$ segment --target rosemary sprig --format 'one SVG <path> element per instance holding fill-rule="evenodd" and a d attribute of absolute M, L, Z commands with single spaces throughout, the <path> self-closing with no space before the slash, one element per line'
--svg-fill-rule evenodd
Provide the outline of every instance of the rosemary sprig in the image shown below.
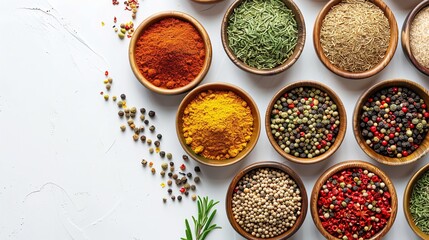
<path fill-rule="evenodd" d="M 429 234 L 429 176 L 429 170 L 422 175 L 422 176 L 414 185 L 410 200 L 410 211 L 416 226 L 420 228 L 424 233 Z"/>
<path fill-rule="evenodd" d="M 216 229 L 221 229 L 221 227 L 211 223 L 217 211 L 216 209 L 212 210 L 215 205 L 219 203 L 219 201 L 214 202 L 213 199 L 209 201 L 208 197 L 204 197 L 202 200 L 199 196 L 197 201 L 198 211 L 198 215 L 196 220 L 193 215 L 192 218 L 194 225 L 194 234 L 195 238 L 193 238 L 192 231 L 188 220 L 185 218 L 185 224 L 186 228 L 185 231 L 186 237 L 180 240 L 204 240 L 208 234 L 212 231 Z"/>

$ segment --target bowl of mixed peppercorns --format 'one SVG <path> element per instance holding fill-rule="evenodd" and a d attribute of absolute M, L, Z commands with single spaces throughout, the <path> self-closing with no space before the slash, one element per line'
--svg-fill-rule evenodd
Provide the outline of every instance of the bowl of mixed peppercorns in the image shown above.
<path fill-rule="evenodd" d="M 364 152 L 373 159 L 384 164 L 391 165 L 399 165 L 411 163 L 419 159 L 429 151 L 429 136 L 427 133 L 429 129 L 428 121 L 429 115 L 427 104 L 429 103 L 429 95 L 426 89 L 413 81 L 401 79 L 383 81 L 373 86 L 362 95 L 355 106 L 353 120 L 353 127 L 355 138 Z"/>
<path fill-rule="evenodd" d="M 310 203 L 313 220 L 316 226 L 323 236 L 328 239 L 337 239 L 348 240 L 355 239 L 359 240 L 370 239 L 381 239 L 390 229 L 394 222 L 397 212 L 397 198 L 395 189 L 392 182 L 386 174 L 374 165 L 361 161 L 346 161 L 333 166 L 324 172 L 316 182 L 312 191 Z"/>
<path fill-rule="evenodd" d="M 267 135 L 271 144 L 277 152 L 285 158 L 294 162 L 307 164 L 319 162 L 328 158 L 335 153 L 341 144 L 345 136 L 347 120 L 346 112 L 343 103 L 335 92 L 325 85 L 314 81 L 299 81 L 286 86 L 276 93 L 268 105 L 265 116 L 265 126 Z"/>
<path fill-rule="evenodd" d="M 226 210 L 228 219 L 233 228 L 246 239 L 256 240 L 263 239 L 286 239 L 292 236 L 301 226 L 306 216 L 308 206 L 306 189 L 300 177 L 290 168 L 283 164 L 276 162 L 259 162 L 248 166 L 242 170 L 238 172 L 231 182 L 228 189 L 226 197 Z"/>

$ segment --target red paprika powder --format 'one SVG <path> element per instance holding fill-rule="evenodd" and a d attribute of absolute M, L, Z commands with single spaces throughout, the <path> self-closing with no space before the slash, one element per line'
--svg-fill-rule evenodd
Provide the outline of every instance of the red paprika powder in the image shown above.
<path fill-rule="evenodd" d="M 189 22 L 175 18 L 166 18 L 153 24 L 144 31 L 137 41 L 135 51 L 135 59 L 137 67 L 144 77 L 154 85 L 163 88 L 172 89 L 182 87 L 190 83 L 201 72 L 205 58 L 205 46 L 202 37 L 194 26 Z"/>

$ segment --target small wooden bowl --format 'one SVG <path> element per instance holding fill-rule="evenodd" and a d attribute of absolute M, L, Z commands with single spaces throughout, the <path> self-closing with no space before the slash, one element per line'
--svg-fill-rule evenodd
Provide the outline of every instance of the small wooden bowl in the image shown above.
<path fill-rule="evenodd" d="M 427 164 L 416 172 L 411 178 L 408 183 L 405 189 L 403 201 L 403 207 L 405 216 L 409 225 L 414 232 L 422 239 L 429 239 L 429 235 L 428 235 L 415 225 L 415 224 L 410 211 L 410 202 L 411 194 L 412 194 L 415 183 L 420 179 L 422 175 L 428 171 L 429 171 L 429 164 Z"/>
<path fill-rule="evenodd" d="M 413 22 L 417 14 L 424 8 L 429 6 L 429 0 L 424 0 L 415 7 L 407 16 L 404 22 L 402 29 L 401 39 L 403 52 L 415 67 L 420 71 L 425 74 L 429 76 L 429 69 L 421 65 L 416 59 L 413 54 L 411 50 L 410 41 L 410 34 L 412 22 Z"/>
<path fill-rule="evenodd" d="M 227 191 L 226 198 L 226 211 L 228 219 L 233 228 L 242 236 L 247 239 L 252 240 L 258 240 L 263 239 L 253 236 L 240 227 L 240 226 L 235 220 L 233 215 L 232 206 L 232 199 L 234 190 L 238 183 L 246 174 L 255 169 L 264 168 L 272 168 L 280 170 L 288 174 L 296 183 L 299 189 L 300 189 L 302 201 L 301 206 L 301 213 L 297 219 L 293 227 L 288 230 L 282 234 L 277 236 L 273 238 L 264 238 L 270 240 L 286 239 L 292 236 L 295 232 L 299 230 L 305 219 L 307 213 L 308 203 L 307 193 L 304 185 L 300 177 L 292 169 L 285 165 L 277 162 L 268 161 L 270 162 L 261 162 L 255 163 L 246 167 L 237 173 L 231 182 Z"/>
<path fill-rule="evenodd" d="M 174 11 L 167 12 L 161 12 L 153 15 L 149 17 L 140 24 L 135 31 L 131 39 L 129 46 L 129 59 L 132 70 L 136 77 L 145 87 L 154 92 L 161 94 L 170 95 L 174 95 L 182 93 L 190 90 L 198 85 L 203 79 L 207 73 L 210 67 L 212 56 L 212 48 L 209 36 L 204 28 L 196 19 L 189 15 L 185 13 Z M 199 33 L 202 38 L 204 42 L 206 54 L 204 64 L 200 72 L 193 81 L 186 85 L 182 87 L 173 89 L 169 89 L 157 87 L 147 80 L 139 70 L 136 64 L 135 57 L 134 53 L 136 48 L 136 44 L 138 40 L 145 30 L 153 24 L 160 21 L 166 18 L 174 18 L 186 21 L 192 24 Z"/>
<path fill-rule="evenodd" d="M 249 66 L 235 56 L 234 52 L 230 49 L 229 44 L 227 30 L 229 18 L 233 14 L 235 9 L 245 0 L 236 0 L 228 9 L 225 14 L 222 22 L 221 29 L 221 35 L 223 47 L 228 56 L 232 62 L 240 68 L 248 72 L 260 75 L 272 75 L 280 73 L 291 67 L 298 59 L 302 52 L 304 47 L 306 35 L 306 31 L 304 19 L 303 15 L 298 7 L 293 0 L 282 0 L 288 9 L 289 8 L 294 13 L 297 24 L 298 30 L 298 39 L 297 44 L 293 53 L 284 63 L 274 68 L 270 69 L 260 69 L 253 67 Z"/>
<path fill-rule="evenodd" d="M 410 163 L 416 161 L 425 155 L 429 150 L 429 134 L 427 134 L 420 147 L 411 154 L 406 157 L 398 158 L 391 158 L 377 153 L 370 147 L 366 144 L 364 139 L 361 134 L 360 121 L 360 117 L 362 113 L 362 107 L 368 98 L 373 95 L 377 92 L 385 88 L 396 86 L 399 87 L 406 87 L 412 90 L 422 98 L 426 102 L 424 103 L 429 103 L 429 92 L 425 88 L 418 84 L 410 80 L 398 79 L 393 80 L 386 80 L 378 83 L 374 85 L 362 94 L 355 106 L 353 117 L 353 130 L 355 138 L 359 145 L 366 154 L 373 159 L 381 163 L 388 165 L 402 165 Z"/>
<path fill-rule="evenodd" d="M 318 210 L 317 203 L 319 195 L 319 192 L 322 187 L 331 176 L 343 170 L 354 168 L 358 168 L 365 169 L 375 174 L 381 178 L 386 185 L 389 190 L 391 197 L 391 208 L 392 210 L 391 215 L 384 228 L 371 238 L 369 240 L 376 240 L 380 239 L 389 231 L 395 220 L 397 212 L 397 208 L 398 202 L 395 188 L 392 182 L 388 176 L 381 170 L 375 166 L 369 163 L 362 161 L 353 160 L 340 163 L 333 166 L 324 172 L 319 178 L 316 182 L 313 188 L 310 201 L 310 205 L 312 217 L 314 222 L 316 226 L 323 236 L 327 239 L 338 239 L 333 236 L 323 227 L 318 215 Z"/>
<path fill-rule="evenodd" d="M 344 105 L 338 95 L 331 89 L 327 86 L 318 82 L 314 81 L 299 81 L 294 83 L 293 83 L 286 86 L 276 93 L 270 102 L 267 108 L 265 115 L 265 127 L 266 133 L 271 144 L 278 153 L 285 158 L 290 161 L 297 163 L 306 164 L 310 164 L 322 161 L 328 158 L 337 151 L 341 144 L 345 136 L 346 131 L 347 127 L 347 118 L 346 111 Z M 299 87 L 314 87 L 319 89 L 329 94 L 333 101 L 336 103 L 340 117 L 340 128 L 338 134 L 334 143 L 326 152 L 313 158 L 304 158 L 296 157 L 283 151 L 277 143 L 274 137 L 271 132 L 271 112 L 273 107 L 275 103 L 284 93 Z"/>
<path fill-rule="evenodd" d="M 260 120 L 259 111 L 256 104 L 249 94 L 240 88 L 231 84 L 223 83 L 208 83 L 210 84 L 205 84 L 196 88 L 187 94 L 180 104 L 176 116 L 176 131 L 179 141 L 183 148 L 192 158 L 201 163 L 206 165 L 213 166 L 226 166 L 231 165 L 240 161 L 246 157 L 254 148 L 258 140 L 260 132 Z M 208 90 L 231 91 L 235 93 L 239 96 L 246 101 L 252 113 L 254 120 L 253 128 L 253 132 L 251 138 L 247 144 L 246 148 L 244 149 L 235 157 L 223 160 L 217 160 L 209 159 L 197 154 L 187 145 L 184 137 L 183 136 L 183 128 L 182 130 L 183 122 L 183 117 L 184 111 L 190 102 L 197 97 L 200 93 Z"/>
<path fill-rule="evenodd" d="M 398 41 L 398 28 L 397 23 L 395 17 L 393 13 L 387 5 L 381 0 L 368 0 L 378 6 L 382 10 L 389 21 L 390 27 L 390 39 L 389 46 L 387 50 L 386 54 L 382 60 L 375 66 L 371 69 L 363 72 L 350 72 L 337 67 L 331 63 L 329 59 L 324 55 L 322 47 L 320 41 L 320 34 L 322 26 L 322 23 L 326 16 L 328 14 L 332 7 L 342 2 L 344 0 L 330 0 L 324 7 L 319 14 L 316 19 L 314 27 L 313 36 L 313 40 L 316 53 L 320 60 L 329 70 L 338 75 L 345 78 L 354 79 L 361 79 L 370 77 L 376 74 L 382 70 L 388 65 L 392 58 L 396 50 Z"/>

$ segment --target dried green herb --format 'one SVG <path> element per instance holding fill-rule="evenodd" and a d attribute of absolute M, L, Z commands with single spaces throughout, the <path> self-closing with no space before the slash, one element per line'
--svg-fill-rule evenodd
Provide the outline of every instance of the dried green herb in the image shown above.
<path fill-rule="evenodd" d="M 429 171 L 426 171 L 421 177 L 415 184 L 410 198 L 410 211 L 413 219 L 416 226 L 420 228 L 424 233 L 429 234 Z"/>
<path fill-rule="evenodd" d="M 234 10 L 229 19 L 228 23 L 227 32 L 229 47 L 239 59 L 248 65 L 260 69 L 271 69 L 285 62 L 292 54 L 297 44 L 298 36 L 298 27 L 293 12 L 280 0 L 246 0 Z"/>
<path fill-rule="evenodd" d="M 192 219 L 194 224 L 194 239 L 190 225 L 187 219 L 185 219 L 186 231 L 185 229 L 186 236 L 185 238 L 181 238 L 181 240 L 204 240 L 208 234 L 212 231 L 216 229 L 222 229 L 215 224 L 211 224 L 212 221 L 216 213 L 216 209 L 212 210 L 214 206 L 220 202 L 217 201 L 215 202 L 212 200 L 209 201 L 208 197 L 204 197 L 202 200 L 199 196 L 197 203 L 198 209 L 198 215 L 196 220 L 192 215 Z"/>

